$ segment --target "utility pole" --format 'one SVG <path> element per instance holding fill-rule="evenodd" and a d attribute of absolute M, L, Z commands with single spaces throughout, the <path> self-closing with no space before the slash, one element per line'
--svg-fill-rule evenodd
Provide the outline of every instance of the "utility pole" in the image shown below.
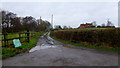
<path fill-rule="evenodd" d="M 39 24 L 43 23 L 42 22 L 41 15 L 40 17 L 40 23 Z"/>
<path fill-rule="evenodd" d="M 53 29 L 53 13 L 51 17 L 51 23 Z"/>
<path fill-rule="evenodd" d="M 113 26 L 110 24 L 112 24 L 109 18 L 108 17 L 107 26 Z"/>

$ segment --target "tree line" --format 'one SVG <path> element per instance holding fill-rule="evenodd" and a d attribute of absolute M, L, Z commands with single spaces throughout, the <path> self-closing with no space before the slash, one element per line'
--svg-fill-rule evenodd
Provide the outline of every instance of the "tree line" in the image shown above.
<path fill-rule="evenodd" d="M 2 32 L 5 33 L 18 32 L 27 30 L 34 31 L 47 31 L 52 29 L 52 26 L 49 21 L 45 20 L 40 19 L 42 18 L 38 19 L 33 18 L 35 17 L 30 16 L 22 17 L 18 17 L 16 13 L 15 15 L 15 13 L 3 10 L 1 11 L 0 12 L 2 15 L 2 22 L 0 26 L 2 28 Z"/>
<path fill-rule="evenodd" d="M 96 21 L 94 21 L 92 22 L 93 26 L 100 28 L 115 28 L 114 24 L 108 19 L 106 24 L 104 23 L 100 24 L 102 25 L 97 25 Z"/>
<path fill-rule="evenodd" d="M 100 24 L 102 25 L 97 25 L 96 21 L 91 22 L 91 24 L 94 26 L 90 27 L 86 27 L 89 28 L 115 28 L 114 24 L 108 19 L 106 24 L 104 23 Z M 55 25 L 54 30 L 58 30 L 71 29 L 79 29 L 81 27 L 75 28 L 70 27 L 72 26 L 63 26 L 63 27 L 60 25 Z"/>

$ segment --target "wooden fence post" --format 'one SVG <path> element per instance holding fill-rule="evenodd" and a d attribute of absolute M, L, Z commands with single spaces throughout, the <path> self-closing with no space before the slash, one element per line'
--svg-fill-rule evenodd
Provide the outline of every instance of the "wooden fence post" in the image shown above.
<path fill-rule="evenodd" d="M 29 33 L 30 35 L 29 30 L 27 30 L 27 41 L 29 44 L 30 38 L 28 37 L 30 37 Z"/>
<path fill-rule="evenodd" d="M 7 34 L 4 34 L 4 46 L 6 46 L 8 42 L 7 39 Z"/>
<path fill-rule="evenodd" d="M 21 34 L 19 32 L 19 40 L 21 38 Z"/>
<path fill-rule="evenodd" d="M 35 34 L 31 33 L 31 37 L 35 36 L 33 35 Z"/>

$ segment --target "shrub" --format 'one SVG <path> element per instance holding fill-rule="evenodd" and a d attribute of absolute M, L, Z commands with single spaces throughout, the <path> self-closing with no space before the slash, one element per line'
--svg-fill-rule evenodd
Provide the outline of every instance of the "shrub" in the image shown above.
<path fill-rule="evenodd" d="M 119 37 L 120 33 L 120 28 L 116 28 L 112 29 L 97 29 L 93 30 L 95 29 L 91 30 L 69 30 L 61 31 L 63 30 L 57 31 L 55 31 L 51 32 L 51 34 L 52 36 L 60 39 L 65 40 L 76 43 L 77 41 L 77 43 L 81 42 L 85 42 L 99 46 L 107 46 L 116 48 L 120 47 L 120 35 Z"/>

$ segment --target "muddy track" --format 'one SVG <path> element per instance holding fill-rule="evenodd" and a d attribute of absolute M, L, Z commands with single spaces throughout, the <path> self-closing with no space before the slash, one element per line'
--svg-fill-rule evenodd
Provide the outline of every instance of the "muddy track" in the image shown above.
<path fill-rule="evenodd" d="M 78 47 L 71 45 L 59 42 L 60 41 L 53 40 L 53 39 L 49 37 L 49 33 L 47 33 L 45 34 L 39 38 L 37 43 L 36 46 L 37 47 L 34 47 L 27 53 L 17 55 L 13 57 L 8 58 L 3 60 L 3 66 L 117 66 L 118 64 L 118 54 L 114 52 L 102 51 L 97 50 L 88 48 L 80 47 Z"/>

